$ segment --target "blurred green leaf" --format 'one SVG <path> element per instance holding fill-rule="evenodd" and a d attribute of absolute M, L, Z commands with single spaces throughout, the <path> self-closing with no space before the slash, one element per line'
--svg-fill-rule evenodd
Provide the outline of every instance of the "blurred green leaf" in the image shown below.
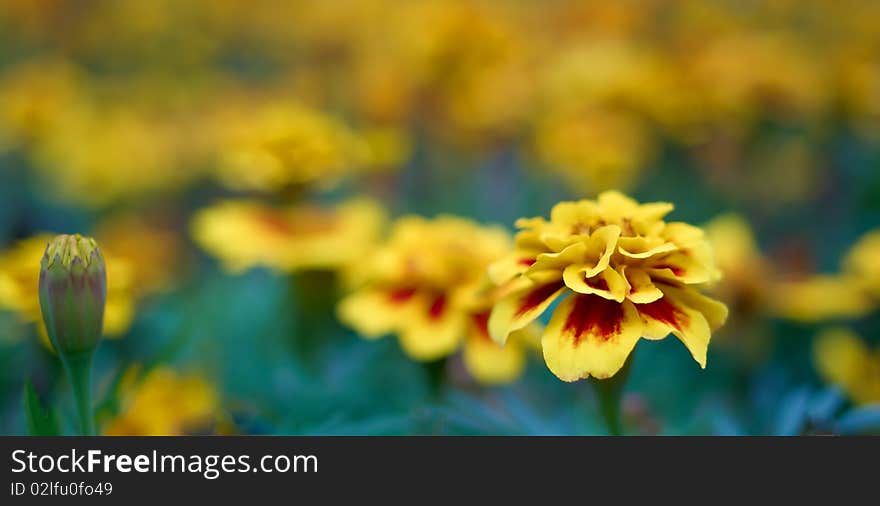
<path fill-rule="evenodd" d="M 61 435 L 57 418 L 53 410 L 43 407 L 35 390 L 31 382 L 27 381 L 24 387 L 24 403 L 25 415 L 29 434 L 35 436 L 54 436 Z"/>
<path fill-rule="evenodd" d="M 836 432 L 842 435 L 855 435 L 859 434 L 864 435 L 871 434 L 876 435 L 880 434 L 880 405 L 872 405 L 854 409 L 846 413 L 838 420 Z"/>

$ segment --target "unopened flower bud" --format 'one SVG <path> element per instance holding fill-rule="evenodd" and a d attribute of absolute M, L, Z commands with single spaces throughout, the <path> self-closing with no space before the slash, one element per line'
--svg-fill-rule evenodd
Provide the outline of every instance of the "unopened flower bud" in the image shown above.
<path fill-rule="evenodd" d="M 41 262 L 39 291 L 43 320 L 52 345 L 61 358 L 92 353 L 98 345 L 102 332 L 107 289 L 106 271 L 103 257 L 94 239 L 75 235 L 58 235 L 49 243 Z"/>

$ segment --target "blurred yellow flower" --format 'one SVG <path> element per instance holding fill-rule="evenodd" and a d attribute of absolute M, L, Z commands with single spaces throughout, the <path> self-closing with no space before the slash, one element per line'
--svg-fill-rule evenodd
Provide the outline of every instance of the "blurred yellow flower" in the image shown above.
<path fill-rule="evenodd" d="M 71 65 L 62 62 L 38 60 L 16 65 L 0 76 L 0 150 L 43 138 L 48 133 L 55 129 L 64 118 L 84 106 L 79 72 Z"/>
<path fill-rule="evenodd" d="M 443 216 L 432 219 L 409 216 L 397 220 L 387 242 L 356 264 L 357 288 L 339 303 L 338 312 L 340 319 L 366 338 L 375 339 L 387 334 L 396 334 L 405 353 L 417 361 L 431 361 L 447 356 L 464 346 L 464 363 L 470 373 L 479 381 L 486 383 L 503 383 L 515 380 L 526 365 L 523 344 L 516 338 L 504 349 L 489 339 L 487 324 L 489 311 L 496 295 L 486 277 L 486 268 L 493 261 L 501 258 L 509 248 L 509 236 L 501 228 L 483 227 L 462 218 Z"/>
<path fill-rule="evenodd" d="M 164 115 L 128 106 L 107 106 L 95 104 L 76 113 L 64 111 L 57 125 L 46 133 L 33 149 L 34 162 L 45 185 L 57 196 L 65 200 L 91 206 L 105 206 L 124 199 L 159 191 L 174 189 L 196 177 L 199 173 L 188 161 L 192 147 L 178 124 Z"/>
<path fill-rule="evenodd" d="M 858 281 L 850 276 L 840 275 L 815 275 L 802 280 L 776 282 L 771 286 L 772 294 L 770 300 L 771 310 L 785 318 L 810 323 L 833 319 L 861 317 L 869 313 L 873 307 L 870 298 L 860 287 Z"/>
<path fill-rule="evenodd" d="M 686 73 L 690 89 L 699 90 L 711 121 L 731 129 L 750 128 L 761 115 L 777 116 L 786 119 L 799 119 L 815 117 L 824 111 L 829 104 L 828 82 L 812 52 L 786 33 L 752 31 L 717 36 L 710 40 L 693 41 L 699 44 L 688 56 L 688 66 L 681 69 Z"/>
<path fill-rule="evenodd" d="M 844 272 L 851 276 L 857 284 L 873 295 L 876 300 L 880 303 L 880 229 L 875 229 L 862 236 L 847 254 L 843 264 Z"/>
<path fill-rule="evenodd" d="M 33 237 L 19 241 L 0 255 L 0 307 L 5 307 L 16 312 L 26 321 L 36 323 L 42 338 L 48 344 L 46 333 L 41 316 L 38 293 L 39 265 L 47 245 L 53 236 L 47 234 Z M 104 323 L 104 336 L 112 338 L 121 336 L 129 327 L 134 316 L 135 296 L 132 288 L 134 267 L 127 259 L 116 257 L 104 252 L 108 284 Z"/>
<path fill-rule="evenodd" d="M 767 283 L 771 270 L 759 249 L 749 223 L 741 216 L 734 214 L 725 214 L 715 218 L 704 226 L 707 239 L 712 246 L 717 267 L 724 273 L 724 282 L 710 287 L 710 291 L 731 307 L 735 313 L 743 312 L 747 313 L 761 308 L 767 295 Z"/>
<path fill-rule="evenodd" d="M 616 191 L 601 193 L 598 199 L 559 203 L 553 208 L 550 221 L 540 218 L 518 220 L 515 252 L 491 266 L 490 276 L 510 292 L 496 303 L 489 320 L 490 334 L 497 342 L 504 343 L 510 333 L 533 322 L 558 299 L 563 297 L 542 336 L 544 358 L 550 370 L 563 381 L 572 381 L 588 377 L 609 378 L 619 370 L 640 338 L 663 339 L 671 332 L 682 341 L 699 364 L 704 368 L 711 333 L 725 322 L 728 310 L 724 305 L 700 294 L 699 287 L 720 278 L 711 249 L 701 229 L 681 222 L 665 222 L 662 218 L 674 208 L 670 203 L 640 204 Z"/>
<path fill-rule="evenodd" d="M 220 159 L 217 169 L 220 180 L 230 188 L 246 190 L 276 191 L 307 184 L 326 186 L 334 184 L 342 177 L 362 168 L 370 162 L 370 148 L 367 142 L 336 119 L 301 105 L 281 103 L 274 103 L 255 111 L 248 109 L 220 119 Z"/>
<path fill-rule="evenodd" d="M 630 185 L 653 158 L 656 149 L 652 136 L 644 122 L 630 113 L 610 110 L 593 110 L 566 116 L 549 117 L 537 125 L 534 142 L 536 153 L 540 161 L 582 191 L 593 191 Z"/>
<path fill-rule="evenodd" d="M 137 384 L 122 392 L 121 407 L 119 414 L 108 422 L 103 431 L 104 435 L 156 436 L 167 435 L 182 435 L 208 428 L 214 423 L 219 407 L 219 395 L 214 386 L 199 376 L 192 374 L 181 374 L 166 368 L 160 368 L 152 371 Z"/>
<path fill-rule="evenodd" d="M 853 332 L 841 327 L 822 331 L 814 343 L 814 361 L 819 372 L 826 381 L 839 387 L 856 403 L 863 404 L 880 402 L 880 350 L 873 350 Z"/>
<path fill-rule="evenodd" d="M 220 260 L 229 272 L 238 272 L 261 266 L 285 272 L 303 269 L 336 269 L 358 259 L 367 252 L 378 236 L 384 223 L 384 210 L 371 200 L 357 199 L 329 208 L 307 205 L 276 207 L 254 200 L 228 200 L 198 211 L 191 221 L 191 231 L 196 243 Z"/>

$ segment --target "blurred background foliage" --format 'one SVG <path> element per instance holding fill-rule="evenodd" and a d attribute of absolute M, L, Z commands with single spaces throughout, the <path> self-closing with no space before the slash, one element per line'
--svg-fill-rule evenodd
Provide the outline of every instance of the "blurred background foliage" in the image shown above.
<path fill-rule="evenodd" d="M 725 277 L 713 290 L 732 310 L 727 325 L 714 336 L 704 372 L 672 341 L 641 343 L 623 405 L 627 434 L 852 434 L 880 432 L 880 3 L 871 0 L 813 1 L 654 0 L 594 1 L 335 0 L 331 2 L 260 0 L 3 0 L 0 14 L 0 433 L 25 434 L 22 386 L 28 378 L 71 433 L 73 417 L 59 365 L 45 345 L 36 295 L 36 276 L 47 233 L 80 232 L 95 235 L 106 254 L 110 282 L 105 341 L 99 351 L 96 375 L 99 425 L 106 434 L 602 434 L 593 392 L 585 382 L 563 384 L 546 369 L 538 351 L 530 352 L 523 375 L 502 385 L 475 381 L 457 353 L 437 362 L 413 362 L 394 339 L 364 340 L 337 320 L 335 305 L 358 277 L 356 266 L 386 238 L 390 220 L 403 216 L 449 214 L 510 229 L 518 217 L 546 215 L 559 200 L 593 198 L 601 189 L 618 188 L 641 200 L 675 202 L 674 219 L 705 225 Z"/>

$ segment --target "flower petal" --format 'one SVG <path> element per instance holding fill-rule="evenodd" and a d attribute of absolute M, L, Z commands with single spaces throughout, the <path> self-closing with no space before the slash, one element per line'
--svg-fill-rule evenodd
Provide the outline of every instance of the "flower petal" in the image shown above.
<path fill-rule="evenodd" d="M 649 269 L 653 269 L 651 276 L 686 284 L 698 284 L 714 281 L 720 278 L 720 272 L 712 267 L 714 264 L 707 244 L 704 248 L 697 248 L 673 253 L 657 258 L 647 259 Z"/>
<path fill-rule="evenodd" d="M 337 309 L 337 313 L 340 320 L 366 338 L 374 339 L 393 332 L 398 328 L 398 324 L 408 318 L 415 309 L 414 304 L 418 299 L 415 289 L 402 288 L 404 289 L 366 289 L 358 291 L 344 298 L 340 303 Z"/>
<path fill-rule="evenodd" d="M 578 293 L 587 294 L 594 294 L 613 301 L 622 302 L 626 296 L 628 289 L 627 283 L 623 277 L 613 269 L 609 267 L 605 269 L 597 275 L 592 277 L 586 277 L 585 272 L 590 271 L 584 265 L 572 265 L 563 270 L 563 279 L 566 285 L 574 291 Z"/>
<path fill-rule="evenodd" d="M 488 269 L 488 274 L 489 278 L 494 284 L 499 285 L 506 283 L 518 275 L 526 271 L 535 263 L 537 254 L 526 254 L 518 252 L 507 256 L 491 264 Z"/>
<path fill-rule="evenodd" d="M 544 357 L 549 369 L 563 381 L 573 381 L 591 376 L 601 379 L 611 377 L 622 367 L 641 335 L 642 323 L 630 302 L 621 304 L 593 295 L 571 295 L 559 305 L 543 335 L 542 342 Z"/>
<path fill-rule="evenodd" d="M 558 279 L 542 283 L 532 283 L 523 289 L 517 290 L 501 298 L 495 305 L 490 315 L 488 326 L 492 339 L 501 344 L 505 343 L 509 334 L 514 331 L 522 328 L 539 317 L 555 299 L 567 290 L 563 282 Z"/>
<path fill-rule="evenodd" d="M 438 359 L 448 355 L 457 349 L 466 331 L 466 319 L 465 315 L 449 306 L 446 295 L 433 296 L 419 300 L 419 311 L 415 311 L 407 321 L 401 323 L 402 328 L 399 335 L 400 344 L 408 356 L 416 360 L 427 361 Z"/>
<path fill-rule="evenodd" d="M 509 383 L 517 379 L 525 368 L 526 359 L 525 352 L 521 343 L 514 339 L 503 346 L 491 340 L 488 334 L 487 323 L 488 315 L 476 316 L 470 333 L 465 343 L 463 351 L 463 358 L 464 364 L 470 374 L 478 381 L 485 384 L 500 384 Z"/>
<path fill-rule="evenodd" d="M 644 330 L 644 337 L 651 339 L 663 339 L 671 332 L 683 342 L 695 360 L 704 368 L 706 364 L 706 355 L 711 333 L 710 327 L 707 320 L 701 312 L 689 306 L 680 298 L 672 295 L 670 291 L 665 291 L 663 298 L 647 304 L 639 304 L 635 305 L 645 325 Z"/>
<path fill-rule="evenodd" d="M 566 247 L 558 253 L 544 253 L 537 255 L 536 260 L 529 270 L 532 271 L 560 269 L 567 265 L 574 263 L 582 263 L 588 246 L 582 242 L 577 242 Z"/>
<path fill-rule="evenodd" d="M 623 274 L 629 286 L 629 291 L 625 297 L 637 304 L 649 303 L 657 300 L 663 297 L 663 293 L 653 282 L 649 274 L 644 270 L 637 267 L 624 267 Z"/>
<path fill-rule="evenodd" d="M 621 237 L 618 241 L 618 250 L 622 255 L 636 259 L 645 259 L 657 255 L 674 251 L 679 248 L 671 242 L 667 242 L 657 237 Z"/>

